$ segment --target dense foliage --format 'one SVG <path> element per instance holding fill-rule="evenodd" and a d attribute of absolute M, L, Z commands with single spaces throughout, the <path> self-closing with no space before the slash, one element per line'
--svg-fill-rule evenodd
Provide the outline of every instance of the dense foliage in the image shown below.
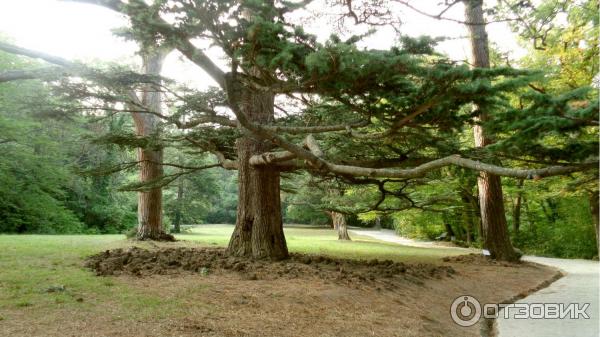
<path fill-rule="evenodd" d="M 396 45 L 388 50 L 373 50 L 359 47 L 363 36 L 331 36 L 325 40 L 308 32 L 292 14 L 307 4 L 263 1 L 155 1 L 153 5 L 137 1 L 100 1 L 128 16 L 132 27 L 120 33 L 138 41 L 146 52 L 154 47 L 175 48 L 206 71 L 221 86 L 201 92 L 167 80 L 156 86 L 157 79 L 125 73 L 80 70 L 75 77 L 60 79 L 60 86 L 33 81 L 0 85 L 0 146 L 7 154 L 0 159 L 3 194 L 0 205 L 2 232 L 118 232 L 135 224 L 135 191 L 163 186 L 166 224 L 179 228 L 180 224 L 235 222 L 237 182 L 234 173 L 211 168 L 241 161 L 235 144 L 249 135 L 270 145 L 255 161 L 284 156 L 282 163 L 261 163 L 284 171 L 282 212 L 286 221 L 319 224 L 328 224 L 327 213 L 335 211 L 368 224 L 392 225 L 403 235 L 433 239 L 444 232 L 461 244 L 479 246 L 481 235 L 476 175 L 467 165 L 442 166 L 416 174 L 409 169 L 454 156 L 511 168 L 557 165 L 588 165 L 598 157 L 598 98 L 591 82 L 598 72 L 597 1 L 506 1 L 489 13 L 501 19 L 519 17 L 510 24 L 531 52 L 522 60 L 512 60 L 518 67 L 499 66 L 487 69 L 471 69 L 436 52 L 436 39 L 400 37 Z M 535 174 L 506 174 L 514 178 L 503 178 L 507 216 L 515 244 L 527 252 L 569 257 L 592 257 L 597 254 L 588 196 L 598 192 L 596 169 L 542 180 Z M 135 137 L 125 108 L 145 109 L 128 96 L 128 91 L 150 86 L 163 92 L 167 114 L 158 114 L 160 131 L 150 137 Z M 164 148 L 165 175 L 160 180 L 141 184 L 135 178 L 135 148 Z M 474 106 L 489 112 L 483 127 L 497 138 L 495 144 L 482 149 L 473 146 L 471 129 L 478 121 Z M 220 70 L 201 50 L 188 42 L 194 37 L 220 49 L 231 71 Z M 271 104 L 268 116 L 252 120 L 249 102 Z M 30 67 L 21 59 L 3 54 L 5 67 Z M 73 112 L 81 108 L 93 108 L 101 117 Z M 321 131 L 319 126 L 331 126 L 331 131 Z M 275 105 L 281 113 L 271 112 Z"/>
<path fill-rule="evenodd" d="M 135 201 L 116 191 L 124 176 L 82 176 L 75 173 L 97 167 L 104 163 L 116 162 L 127 156 L 115 148 L 95 146 L 84 139 L 104 129 L 122 127 L 120 118 L 109 118 L 109 123 L 97 124 L 88 123 L 86 117 L 63 115 L 52 109 L 54 103 L 50 88 L 37 81 L 26 81 L 0 84 L 0 159 L 0 231 L 23 233 L 74 233 L 87 232 L 110 233 L 119 232 L 133 224 L 135 220 Z M 27 64 L 24 60 L 5 53 L 0 53 L 0 70 L 20 64 L 24 67 L 35 67 L 37 64 Z"/>

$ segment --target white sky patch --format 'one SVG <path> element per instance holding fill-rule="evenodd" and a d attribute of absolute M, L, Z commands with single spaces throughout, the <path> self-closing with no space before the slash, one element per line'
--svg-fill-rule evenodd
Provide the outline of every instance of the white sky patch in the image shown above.
<path fill-rule="evenodd" d="M 87 62 L 100 61 L 139 64 L 139 58 L 134 54 L 137 49 L 135 42 L 124 40 L 113 35 L 111 29 L 127 26 L 127 19 L 121 15 L 101 7 L 54 0 L 0 0 L 0 35 L 23 47 L 42 51 L 69 59 Z M 411 36 L 427 35 L 434 36 L 445 36 L 452 39 L 439 44 L 439 50 L 455 60 L 467 60 L 470 52 L 465 25 L 448 21 L 441 21 L 423 16 L 407 8 L 403 8 L 401 15 L 403 23 L 401 30 L 403 34 Z M 201 87 L 215 84 L 204 72 L 176 52 L 166 59 L 163 75 L 181 82 Z M 506 25 L 501 23 L 494 23 L 487 26 L 489 39 L 498 44 L 502 50 L 511 52 L 513 57 L 521 57 L 524 52 L 516 43 L 514 35 Z M 367 48 L 388 49 L 396 40 L 396 33 L 391 29 L 383 29 L 363 42 Z M 431 13 L 439 13 L 438 0 L 422 0 L 414 2 L 419 8 Z M 463 19 L 463 7 L 461 3 L 448 11 L 445 15 L 459 20 Z M 320 37 L 327 37 L 331 33 L 331 29 L 319 29 Z M 312 30 L 307 26 L 307 32 Z"/>

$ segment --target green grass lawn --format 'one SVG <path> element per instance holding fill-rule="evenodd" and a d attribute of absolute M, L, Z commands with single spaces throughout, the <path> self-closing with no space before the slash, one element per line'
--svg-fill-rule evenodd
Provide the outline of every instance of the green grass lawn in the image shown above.
<path fill-rule="evenodd" d="M 124 235 L 0 235 L 0 321 L 6 318 L 6 311 L 25 310 L 32 318 L 41 317 L 50 310 L 70 309 L 77 308 L 78 312 L 90 315 L 108 308 L 115 312 L 115 317 L 128 317 L 128 319 L 144 319 L 148 317 L 161 317 L 174 314 L 179 310 L 180 301 L 185 301 L 187 289 L 173 298 L 166 300 L 156 293 L 121 281 L 117 278 L 107 277 L 97 277 L 91 272 L 82 267 L 83 259 L 87 256 L 104 250 L 135 245 L 142 247 L 153 247 L 152 243 L 135 243 L 125 239 Z M 461 254 L 461 251 L 453 249 L 431 249 L 408 247 L 385 243 L 370 239 L 353 236 L 352 242 L 341 242 L 337 240 L 337 234 L 332 230 L 301 227 L 287 227 L 285 231 L 290 251 L 314 254 L 324 254 L 338 257 L 368 259 L 376 258 L 412 262 L 433 262 L 444 256 Z M 181 242 L 167 245 L 226 246 L 234 226 L 227 225 L 208 225 L 197 227 L 185 234 L 176 235 Z M 53 286 L 64 286 L 66 291 L 51 293 L 44 291 Z"/>
<path fill-rule="evenodd" d="M 403 246 L 396 244 L 384 242 L 364 236 L 350 235 L 353 240 L 349 242 L 337 240 L 337 232 L 331 229 L 323 228 L 314 228 L 303 226 L 287 226 L 284 230 L 289 250 L 293 252 L 312 254 L 321 254 L 344 258 L 365 259 L 389 259 L 399 261 L 432 262 L 444 256 L 464 254 L 464 251 L 451 248 L 441 248 L 433 249 Z M 208 245 L 226 246 L 233 229 L 232 225 L 203 225 L 192 228 L 190 233 L 177 235 L 177 239 L 195 241 Z"/>

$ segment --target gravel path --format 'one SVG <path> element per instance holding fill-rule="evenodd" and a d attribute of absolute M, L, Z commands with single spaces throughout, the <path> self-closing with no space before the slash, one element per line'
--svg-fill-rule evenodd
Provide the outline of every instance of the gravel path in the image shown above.
<path fill-rule="evenodd" d="M 510 316 L 505 319 L 502 311 L 497 321 L 497 337 L 600 337 L 599 283 L 599 263 L 595 261 L 572 259 L 561 259 L 530 256 L 525 256 L 524 260 L 546 265 L 560 269 L 566 275 L 545 289 L 543 289 L 515 303 L 554 303 L 561 304 L 578 303 L 580 307 L 589 302 L 589 307 L 586 311 L 590 319 L 581 318 L 577 319 L 514 319 L 515 309 L 509 310 Z M 443 248 L 434 242 L 423 242 L 397 236 L 393 230 L 351 230 L 355 234 L 368 236 L 380 240 L 409 246 L 433 248 Z"/>

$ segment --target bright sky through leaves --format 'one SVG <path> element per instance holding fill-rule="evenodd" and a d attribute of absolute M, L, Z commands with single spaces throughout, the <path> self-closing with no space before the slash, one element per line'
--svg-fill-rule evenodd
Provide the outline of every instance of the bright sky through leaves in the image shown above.
<path fill-rule="evenodd" d="M 111 29 L 121 27 L 127 24 L 127 19 L 109 10 L 101 7 L 54 0 L 0 0 L 0 37 L 7 38 L 11 42 L 27 48 L 35 49 L 67 58 L 87 61 L 98 60 L 125 63 L 133 63 L 137 61 L 134 55 L 136 48 L 135 43 L 122 40 L 111 33 Z M 456 60 L 466 60 L 470 51 L 466 40 L 459 38 L 467 35 L 464 25 L 448 21 L 440 21 L 425 17 L 405 7 L 400 15 L 403 21 L 402 33 L 412 36 L 426 35 L 435 36 L 446 36 L 454 39 L 439 44 L 439 50 Z M 193 83 L 203 87 L 208 80 L 201 70 L 187 62 L 177 53 L 172 53 L 166 61 L 163 75 L 184 82 Z M 495 23 L 487 26 L 491 41 L 496 42 L 502 51 L 510 51 L 518 57 L 524 52 L 516 45 L 513 35 L 505 24 Z M 395 39 L 395 32 L 391 29 L 384 29 L 366 40 L 368 47 L 380 49 L 388 48 Z M 411 2 L 421 9 L 430 13 L 436 13 L 440 10 L 437 6 L 440 0 L 420 0 Z M 446 16 L 458 19 L 463 19 L 463 5 L 458 5 L 451 9 Z M 307 31 L 318 31 L 323 39 L 329 35 L 326 27 L 320 26 L 315 30 L 308 27 Z"/>

